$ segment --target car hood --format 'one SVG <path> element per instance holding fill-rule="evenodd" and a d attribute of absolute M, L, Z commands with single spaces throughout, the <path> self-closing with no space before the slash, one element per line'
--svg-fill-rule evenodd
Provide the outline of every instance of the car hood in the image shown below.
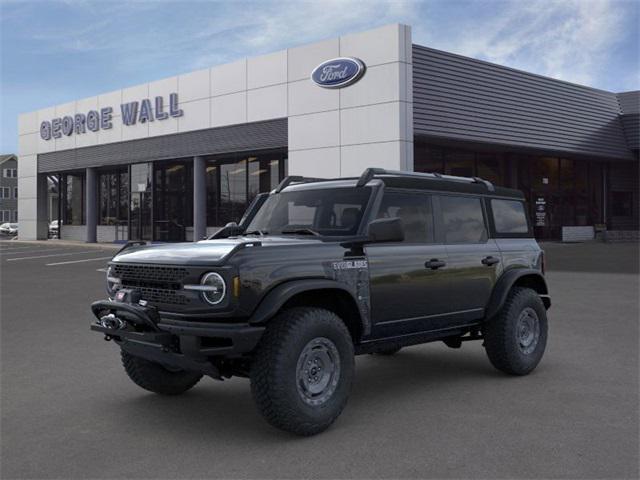
<path fill-rule="evenodd" d="M 190 243 L 154 244 L 128 248 L 115 256 L 111 261 L 119 263 L 147 263 L 169 265 L 222 265 L 238 251 L 247 248 L 266 248 L 273 247 L 323 243 L 319 238 L 306 238 L 294 236 L 266 236 L 262 237 L 248 236 L 241 236 L 224 239 L 206 240 Z"/>

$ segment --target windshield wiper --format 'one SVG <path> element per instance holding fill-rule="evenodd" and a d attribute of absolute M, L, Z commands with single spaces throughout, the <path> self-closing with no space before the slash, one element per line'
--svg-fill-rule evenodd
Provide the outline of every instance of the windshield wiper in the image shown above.
<path fill-rule="evenodd" d="M 310 228 L 302 227 L 300 228 L 285 229 L 280 233 L 285 234 L 298 234 L 309 235 L 320 236 L 320 233 L 319 233 L 312 229 Z"/>
<path fill-rule="evenodd" d="M 263 236 L 268 234 L 268 231 L 260 229 L 255 230 L 249 231 L 244 233 L 244 235 L 258 235 Z"/>

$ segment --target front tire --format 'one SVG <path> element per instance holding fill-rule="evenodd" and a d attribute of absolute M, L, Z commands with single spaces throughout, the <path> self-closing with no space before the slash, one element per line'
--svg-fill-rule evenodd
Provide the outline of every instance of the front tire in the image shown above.
<path fill-rule="evenodd" d="M 251 368 L 251 389 L 258 409 L 270 424 L 280 429 L 299 435 L 307 436 L 317 434 L 328 428 L 340 414 L 345 406 L 351 388 L 355 365 L 353 343 L 349 332 L 342 320 L 334 313 L 320 308 L 298 307 L 283 312 L 271 320 L 259 345 Z"/>
<path fill-rule="evenodd" d="M 202 377 L 199 373 L 180 370 L 175 370 L 166 368 L 160 364 L 152 362 L 142 358 L 133 356 L 121 349 L 122 363 L 127 374 L 132 381 L 143 389 L 162 395 L 178 395 L 183 393 L 190 389 L 197 384 Z"/>
<path fill-rule="evenodd" d="M 535 290 L 527 288 L 515 287 L 510 291 L 503 307 L 495 317 L 488 321 L 483 330 L 485 348 L 490 361 L 495 368 L 509 374 L 516 375 L 527 375 L 538 365 L 546 348 L 548 325 L 545 306 Z"/>

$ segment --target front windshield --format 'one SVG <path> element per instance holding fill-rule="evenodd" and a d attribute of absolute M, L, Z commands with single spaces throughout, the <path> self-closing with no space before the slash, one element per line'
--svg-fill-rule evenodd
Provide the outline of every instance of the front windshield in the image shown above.
<path fill-rule="evenodd" d="M 330 236 L 351 236 L 356 234 L 360 224 L 372 190 L 368 187 L 362 188 L 346 188 L 314 189 L 285 192 L 271 195 L 260 209 L 246 230 L 246 234 L 296 234 Z"/>

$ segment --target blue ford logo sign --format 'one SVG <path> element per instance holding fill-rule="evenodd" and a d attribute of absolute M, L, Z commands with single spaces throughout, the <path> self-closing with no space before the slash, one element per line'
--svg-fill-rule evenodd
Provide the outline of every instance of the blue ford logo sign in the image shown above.
<path fill-rule="evenodd" d="M 363 62 L 357 58 L 347 57 L 341 57 L 326 61 L 316 67 L 311 74 L 312 81 L 318 85 L 325 88 L 341 88 L 353 84 L 361 78 L 365 71 L 365 66 Z"/>

